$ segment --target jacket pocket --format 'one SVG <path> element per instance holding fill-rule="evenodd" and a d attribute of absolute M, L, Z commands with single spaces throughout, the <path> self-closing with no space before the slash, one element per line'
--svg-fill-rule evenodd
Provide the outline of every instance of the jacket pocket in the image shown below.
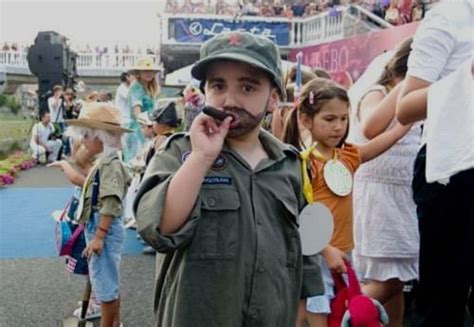
<path fill-rule="evenodd" d="M 239 220 L 240 199 L 237 190 L 232 188 L 203 188 L 201 195 L 201 216 L 194 236 L 189 248 L 189 258 L 195 260 L 229 260 L 234 258 L 237 252 L 238 244 L 238 238 L 240 225 Z"/>

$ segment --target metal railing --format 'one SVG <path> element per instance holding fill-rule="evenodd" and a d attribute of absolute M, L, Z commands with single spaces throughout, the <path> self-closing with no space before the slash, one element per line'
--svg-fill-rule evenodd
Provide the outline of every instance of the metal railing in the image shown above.
<path fill-rule="evenodd" d="M 149 57 L 153 59 L 155 64 L 159 65 L 159 58 L 157 55 L 129 54 L 106 54 L 84 53 L 79 53 L 77 60 L 77 68 L 103 68 L 112 69 L 110 68 L 128 69 L 134 66 L 138 59 L 145 56 Z"/>
<path fill-rule="evenodd" d="M 164 15 L 160 16 L 161 32 L 161 44 L 176 45 L 193 43 L 180 42 L 176 41 L 173 34 L 173 22 L 178 19 L 207 19 L 215 21 L 256 22 L 283 22 L 288 23 L 288 45 L 280 45 L 281 48 L 291 49 L 333 41 L 347 37 L 353 32 L 351 26 L 356 23 L 365 25 L 365 30 L 379 29 L 392 27 L 392 25 L 360 6 L 351 5 L 349 6 L 338 6 L 336 12 L 327 11 L 314 16 L 303 18 L 293 18 L 244 16 L 240 17 L 216 15 L 194 15 L 184 14 Z M 131 68 L 139 58 L 145 56 L 144 54 L 131 53 L 78 53 L 77 70 L 126 70 Z M 26 51 L 6 51 L 0 50 L 0 65 L 6 65 L 13 67 L 28 68 Z M 159 55 L 146 55 L 153 58 L 156 64 L 159 64 Z"/>
<path fill-rule="evenodd" d="M 355 18 L 359 19 L 359 20 L 365 22 L 363 23 L 371 25 L 375 28 L 389 28 L 393 27 L 393 25 L 376 15 L 370 11 L 358 5 L 349 5 L 348 9 L 347 9 L 349 14 Z"/>
<path fill-rule="evenodd" d="M 302 18 L 292 18 L 292 19 L 277 17 L 234 16 L 212 15 L 176 14 L 171 15 L 165 14 L 160 16 L 160 20 L 162 44 L 177 45 L 189 45 L 193 42 L 180 42 L 175 39 L 174 32 L 175 22 L 179 20 L 211 20 L 217 22 L 231 21 L 236 23 L 249 22 L 288 23 L 288 39 L 289 41 L 287 45 L 280 45 L 281 48 L 291 48 L 300 47 L 333 41 L 345 37 L 346 25 L 351 23 L 355 20 L 366 19 L 376 23 L 380 29 L 393 26 L 368 11 L 358 6 L 338 6 L 335 11 L 327 11 L 310 17 Z M 347 19 L 350 15 L 355 15 L 356 19 Z"/>
<path fill-rule="evenodd" d="M 20 67 L 27 67 L 28 65 L 26 57 L 26 53 L 23 51 L 10 51 L 0 50 L 0 65 L 6 65 Z"/>
<path fill-rule="evenodd" d="M 137 60 L 142 57 L 147 56 L 153 59 L 158 66 L 159 61 L 159 57 L 156 55 L 130 54 L 121 54 L 123 53 L 114 54 L 78 53 L 76 64 L 77 69 L 108 69 L 127 70 L 134 66 Z M 16 67 L 28 67 L 27 53 L 23 51 L 8 51 L 0 50 L 0 65 L 6 65 Z"/>

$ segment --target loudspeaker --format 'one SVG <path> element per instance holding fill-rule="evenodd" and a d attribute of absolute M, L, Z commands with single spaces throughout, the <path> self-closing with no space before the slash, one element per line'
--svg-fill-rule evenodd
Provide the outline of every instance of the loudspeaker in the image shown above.
<path fill-rule="evenodd" d="M 76 66 L 77 54 L 68 47 L 66 38 L 58 33 L 53 31 L 48 31 L 38 33 L 35 39 L 34 45 L 30 47 L 27 56 L 28 63 L 30 71 L 38 78 L 38 82 L 40 111 L 45 110 L 44 106 L 45 100 L 49 95 L 54 85 L 61 85 L 66 88 L 69 87 L 74 87 L 75 79 L 78 75 Z"/>
<path fill-rule="evenodd" d="M 54 72 L 65 69 L 64 64 L 64 58 L 67 58 L 67 46 L 65 37 L 55 32 L 39 32 L 35 39 L 34 45 L 30 47 L 27 56 L 29 67 L 31 72 L 36 75 L 41 73 Z"/>

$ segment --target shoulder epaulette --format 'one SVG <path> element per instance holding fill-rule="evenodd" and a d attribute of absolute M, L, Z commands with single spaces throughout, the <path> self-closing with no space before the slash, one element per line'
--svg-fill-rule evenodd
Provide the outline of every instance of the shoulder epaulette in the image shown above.
<path fill-rule="evenodd" d="M 168 149 L 170 145 L 172 142 L 186 137 L 187 138 L 189 137 L 189 133 L 185 132 L 178 132 L 180 133 L 175 133 L 168 137 L 167 139 L 160 148 L 163 150 L 166 149 Z"/>

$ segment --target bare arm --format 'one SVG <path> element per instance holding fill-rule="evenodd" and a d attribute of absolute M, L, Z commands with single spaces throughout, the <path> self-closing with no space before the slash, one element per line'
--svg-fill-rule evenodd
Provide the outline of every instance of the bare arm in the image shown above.
<path fill-rule="evenodd" d="M 160 232 L 164 235 L 175 233 L 185 224 L 194 206 L 200 191 L 203 179 L 221 150 L 230 125 L 231 118 L 229 116 L 219 127 L 213 119 L 206 115 L 200 114 L 195 119 L 190 130 L 190 134 L 192 147 L 192 151 L 190 155 L 173 177 L 169 185 L 165 201 L 165 206 L 160 224 Z M 186 192 L 182 191 L 186 188 Z"/>
<path fill-rule="evenodd" d="M 114 218 L 111 216 L 105 215 L 101 215 L 98 228 L 97 228 L 93 238 L 86 247 L 83 252 L 83 256 L 90 258 L 94 253 L 98 255 L 102 252 L 104 245 L 104 240 L 111 225 Z"/>
<path fill-rule="evenodd" d="M 137 118 L 138 120 L 138 117 L 142 111 L 142 107 L 137 105 L 132 108 L 133 114 L 136 120 Z"/>
<path fill-rule="evenodd" d="M 427 81 L 411 76 L 407 76 L 404 82 L 398 98 L 396 109 L 396 117 L 400 122 L 402 124 L 408 124 L 425 119 L 427 115 L 427 90 L 431 83 Z"/>
<path fill-rule="evenodd" d="M 82 187 L 85 183 L 86 177 L 75 169 L 70 163 L 64 160 L 59 160 L 61 161 L 56 161 L 48 165 L 48 167 L 57 167 L 61 169 L 64 173 L 65 175 L 72 184 Z"/>
<path fill-rule="evenodd" d="M 40 145 L 44 147 L 49 151 L 50 149 L 46 144 L 42 142 L 39 136 L 36 136 L 35 139 L 36 144 Z"/>
<path fill-rule="evenodd" d="M 359 114 L 361 124 L 362 132 L 367 139 L 372 139 L 384 131 L 385 131 L 392 121 L 395 115 L 395 110 L 398 96 L 402 85 L 400 83 L 385 96 L 380 92 L 370 92 L 361 102 Z"/>
<path fill-rule="evenodd" d="M 411 125 L 404 126 L 397 122 L 394 127 L 387 131 L 379 135 L 368 142 L 362 145 L 358 145 L 360 151 L 361 159 L 361 163 L 366 162 L 371 160 L 378 156 L 389 149 L 391 147 L 407 133 L 411 127 Z"/>

